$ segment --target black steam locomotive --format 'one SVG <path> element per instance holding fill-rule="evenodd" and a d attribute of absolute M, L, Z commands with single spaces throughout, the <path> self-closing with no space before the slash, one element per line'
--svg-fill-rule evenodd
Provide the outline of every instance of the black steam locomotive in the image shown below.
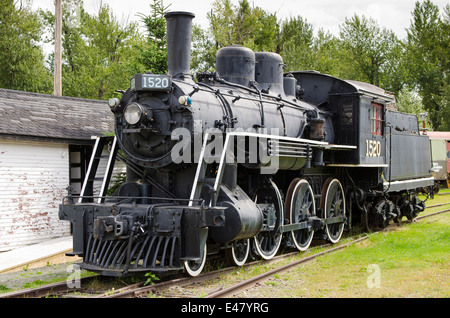
<path fill-rule="evenodd" d="M 392 220 L 398 222 L 404 215 L 410 220 L 425 208 L 417 193 L 432 193 L 433 181 L 431 173 L 430 143 L 428 137 L 420 135 L 417 117 L 386 109 L 395 99 L 382 89 L 363 83 L 338 79 L 315 72 L 299 72 L 283 73 L 283 60 L 277 53 L 255 52 L 242 46 L 228 46 L 217 51 L 215 73 L 199 73 L 195 83 L 190 74 L 191 23 L 194 15 L 186 12 L 171 12 L 166 14 L 168 46 L 168 74 L 136 74 L 121 100 L 113 99 L 108 102 L 115 117 L 115 152 L 127 165 L 127 180 L 112 196 L 99 198 L 94 203 L 91 197 L 83 196 L 76 203 L 71 195 L 60 208 L 60 219 L 71 220 L 73 227 L 74 253 L 83 257 L 82 268 L 110 276 L 116 276 L 147 272 L 171 272 L 184 270 L 193 277 L 202 271 L 208 252 L 222 252 L 234 265 L 243 265 L 249 256 L 270 259 L 284 246 L 304 251 L 308 248 L 313 238 L 338 242 L 345 228 L 361 222 L 365 227 L 384 227 Z"/>

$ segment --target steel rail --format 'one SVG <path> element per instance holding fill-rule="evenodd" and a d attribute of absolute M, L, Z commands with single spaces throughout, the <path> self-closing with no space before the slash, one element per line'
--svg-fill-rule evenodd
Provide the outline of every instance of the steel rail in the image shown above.
<path fill-rule="evenodd" d="M 220 275 L 228 273 L 237 270 L 235 266 L 225 268 L 221 269 L 203 273 L 198 276 L 194 277 L 186 277 L 176 278 L 165 282 L 155 283 L 155 284 L 146 286 L 142 283 L 134 289 L 126 289 L 127 287 L 119 289 L 115 293 L 110 292 L 100 295 L 96 296 L 96 298 L 123 298 L 136 297 L 140 298 L 144 297 L 151 292 L 155 292 L 173 287 L 175 286 L 182 287 L 199 283 L 216 278 Z M 275 261 L 279 259 L 298 254 L 298 252 L 292 252 L 276 256 L 272 259 L 265 262 L 266 264 Z M 242 267 L 247 267 L 258 264 L 261 261 L 255 261 L 244 264 Z"/>
<path fill-rule="evenodd" d="M 446 203 L 442 203 L 428 206 L 426 206 L 426 209 L 429 209 L 441 206 L 448 205 L 450 204 L 450 202 Z"/>
<path fill-rule="evenodd" d="M 0 294 L 0 298 L 40 298 L 60 294 L 82 290 L 84 288 L 69 287 L 67 280 L 62 282 L 59 282 L 41 286 L 36 288 L 30 288 L 24 289 L 2 294 Z M 89 276 L 85 277 L 79 279 L 80 287 L 82 283 L 85 284 L 92 279 L 100 277 L 98 275 Z"/>
<path fill-rule="evenodd" d="M 446 210 L 437 211 L 432 213 L 420 216 L 417 217 L 410 221 L 404 221 L 406 222 L 410 222 L 412 221 L 421 219 L 436 215 L 448 212 L 450 211 L 450 209 L 446 209 Z"/>

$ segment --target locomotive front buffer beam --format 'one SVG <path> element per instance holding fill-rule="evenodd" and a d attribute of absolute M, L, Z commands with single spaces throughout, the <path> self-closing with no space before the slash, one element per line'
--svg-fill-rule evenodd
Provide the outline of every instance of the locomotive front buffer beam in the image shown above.
<path fill-rule="evenodd" d="M 79 204 L 61 204 L 60 209 L 60 219 L 71 221 L 73 229 L 73 252 L 67 254 L 73 256 L 77 255 L 83 257 L 82 268 L 110 276 L 120 276 L 138 272 L 152 271 L 157 272 L 177 271 L 183 269 L 183 262 L 189 260 L 196 260 L 200 258 L 201 234 L 202 229 L 220 227 L 225 224 L 224 207 L 187 206 L 167 203 L 163 204 L 152 204 L 83 203 Z"/>

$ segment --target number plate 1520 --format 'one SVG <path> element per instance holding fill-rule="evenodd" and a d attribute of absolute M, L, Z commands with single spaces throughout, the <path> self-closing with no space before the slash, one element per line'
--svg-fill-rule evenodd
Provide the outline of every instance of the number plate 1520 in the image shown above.
<path fill-rule="evenodd" d="M 142 88 L 144 89 L 165 90 L 169 90 L 171 85 L 171 79 L 169 76 L 161 75 L 150 75 L 144 74 L 142 80 Z"/>
<path fill-rule="evenodd" d="M 169 91 L 171 88 L 172 80 L 171 76 L 167 75 L 145 74 L 136 74 L 133 78 L 131 82 L 131 89 L 134 91 Z"/>
<path fill-rule="evenodd" d="M 380 141 L 370 140 L 366 140 L 366 156 L 369 157 L 380 157 L 381 155 L 381 143 Z"/>

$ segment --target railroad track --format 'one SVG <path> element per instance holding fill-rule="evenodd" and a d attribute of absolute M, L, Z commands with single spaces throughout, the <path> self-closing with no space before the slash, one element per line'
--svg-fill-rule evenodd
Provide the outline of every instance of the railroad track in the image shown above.
<path fill-rule="evenodd" d="M 88 292 L 84 286 L 89 285 L 93 279 L 101 279 L 102 277 L 97 275 L 81 278 L 79 284 L 79 288 L 68 287 L 67 282 L 60 282 L 42 286 L 37 288 L 33 288 L 15 291 L 10 293 L 0 294 L 0 298 L 41 298 L 45 297 L 76 298 L 145 298 L 150 293 L 158 293 L 173 287 L 185 287 L 191 285 L 199 284 L 213 279 L 236 270 L 235 266 L 203 273 L 196 277 L 179 277 L 151 285 L 144 285 L 144 282 L 133 284 L 120 288 L 103 292 L 97 293 Z M 298 254 L 298 251 L 279 255 L 268 261 L 263 262 L 266 264 Z M 244 264 L 244 268 L 259 264 L 263 261 L 254 261 Z M 325 244 L 309 249 L 314 252 L 314 249 L 322 248 L 333 245 Z M 340 246 L 332 249 L 344 248 Z M 318 254 L 327 253 L 327 250 Z M 216 292 L 214 289 L 211 293 Z"/>
<path fill-rule="evenodd" d="M 366 235 L 366 236 L 353 240 L 347 243 L 324 251 L 301 259 L 291 263 L 261 274 L 250 279 L 242 282 L 235 285 L 222 290 L 217 291 L 206 296 L 206 298 L 223 298 L 235 295 L 236 294 L 247 289 L 252 286 L 265 280 L 266 280 L 274 275 L 282 273 L 301 264 L 315 259 L 323 255 L 337 251 L 354 244 L 360 242 L 369 238 L 370 237 Z M 417 217 L 413 220 L 418 220 L 440 214 L 445 213 L 450 211 L 450 209 L 447 209 L 435 212 L 425 215 Z M 448 203 L 447 203 L 430 206 L 428 208 L 441 206 L 450 204 Z M 401 222 L 403 224 L 411 223 L 411 221 L 406 220 Z"/>
<path fill-rule="evenodd" d="M 331 253 L 369 238 L 369 236 L 364 236 L 364 237 L 353 240 L 347 243 L 318 253 L 301 259 L 288 264 L 251 278 L 235 285 L 230 287 L 223 290 L 219 290 L 205 297 L 208 298 L 221 298 L 231 296 L 239 292 L 249 288 L 249 287 L 267 279 L 268 278 L 276 274 L 279 274 L 297 266 L 303 263 L 310 261 L 319 257 L 326 254 Z"/>
<path fill-rule="evenodd" d="M 36 288 L 31 288 L 0 294 L 0 298 L 32 298 L 55 297 L 66 294 L 69 292 L 82 290 L 79 288 L 70 288 L 67 282 L 68 281 L 64 281 L 41 286 Z M 97 275 L 81 278 L 80 279 L 80 285 L 86 285 L 90 280 L 94 279 Z"/>
<path fill-rule="evenodd" d="M 159 293 L 174 287 L 180 288 L 208 281 L 230 272 L 235 271 L 237 267 L 230 267 L 222 269 L 204 273 L 196 277 L 179 277 L 147 286 L 142 282 L 129 285 L 122 288 L 100 292 L 93 293 L 86 290 L 85 286 L 93 279 L 101 279 L 101 276 L 96 275 L 82 278 L 80 280 L 80 288 L 69 287 L 66 281 L 47 285 L 36 288 L 25 289 L 8 293 L 0 294 L 0 298 L 31 298 L 52 297 L 75 298 L 140 298 L 147 297 L 149 293 Z M 344 244 L 338 246 L 329 244 L 321 245 L 307 250 L 314 253 L 314 249 L 325 248 L 325 250 L 289 263 L 256 276 L 232 286 L 225 288 L 220 286 L 210 291 L 206 294 L 205 298 L 224 298 L 238 293 L 276 274 L 284 272 L 299 265 L 313 260 L 326 254 L 335 252 L 353 244 L 366 240 L 370 236 L 366 236 L 356 238 Z M 263 262 L 257 261 L 247 263 L 242 267 L 247 267 L 262 263 L 266 264 L 272 262 L 295 255 L 299 255 L 297 251 L 280 255 L 273 258 L 272 260 Z M 422 219 L 439 214 L 449 212 L 450 208 L 420 216 L 414 219 L 416 220 Z M 428 206 L 427 208 L 431 208 L 450 204 L 448 203 Z M 403 221 L 402 223 L 409 223 L 412 221 Z"/>

